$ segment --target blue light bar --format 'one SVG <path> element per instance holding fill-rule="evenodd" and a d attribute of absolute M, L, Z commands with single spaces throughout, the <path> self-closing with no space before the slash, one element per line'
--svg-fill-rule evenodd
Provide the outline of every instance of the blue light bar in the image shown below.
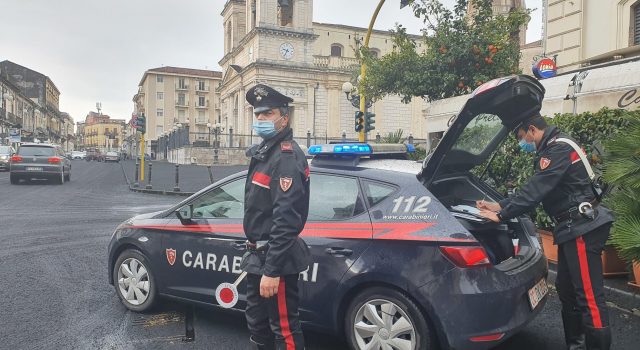
<path fill-rule="evenodd" d="M 310 155 L 327 154 L 356 155 L 368 155 L 372 154 L 372 149 L 369 144 L 357 143 L 352 143 L 350 144 L 336 144 L 314 145 L 309 148 L 308 152 Z"/>
<path fill-rule="evenodd" d="M 416 150 L 415 146 L 412 144 L 406 144 L 407 152 L 410 153 L 414 153 Z"/>

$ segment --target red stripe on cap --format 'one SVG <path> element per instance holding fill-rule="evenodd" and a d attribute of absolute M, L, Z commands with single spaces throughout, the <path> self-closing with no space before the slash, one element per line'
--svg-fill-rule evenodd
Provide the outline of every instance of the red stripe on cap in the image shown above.
<path fill-rule="evenodd" d="M 585 243 L 582 236 L 579 236 L 576 240 L 579 263 L 584 292 L 591 315 L 594 328 L 602 328 L 602 322 L 599 310 L 594 297 L 590 276 L 590 273 L 587 259 Z"/>
<path fill-rule="evenodd" d="M 256 171 L 253 176 L 252 179 L 252 183 L 257 185 L 268 189 L 270 188 L 270 184 L 271 178 L 270 176 Z"/>
<path fill-rule="evenodd" d="M 295 350 L 295 343 L 292 335 L 290 329 L 289 324 L 287 307 L 286 302 L 286 291 L 285 280 L 281 276 L 277 293 L 279 315 L 281 332 L 286 344 L 286 350 Z"/>

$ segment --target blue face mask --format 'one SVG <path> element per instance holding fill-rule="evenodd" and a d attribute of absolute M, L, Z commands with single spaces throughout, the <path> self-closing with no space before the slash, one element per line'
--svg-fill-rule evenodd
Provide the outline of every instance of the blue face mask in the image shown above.
<path fill-rule="evenodd" d="M 266 140 L 267 140 L 275 136 L 278 132 L 275 127 L 275 121 L 263 121 L 257 120 L 253 122 L 253 128 L 257 135 Z M 282 118 L 283 117 L 276 119 L 276 121 Z"/>
<path fill-rule="evenodd" d="M 519 145 L 522 150 L 527 153 L 532 153 L 536 151 L 536 148 L 535 143 L 531 142 L 531 143 L 525 141 L 524 138 L 523 139 L 519 141 Z"/>

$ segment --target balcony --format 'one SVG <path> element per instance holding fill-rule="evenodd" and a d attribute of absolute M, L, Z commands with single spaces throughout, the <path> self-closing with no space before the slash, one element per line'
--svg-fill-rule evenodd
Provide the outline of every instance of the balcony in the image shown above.
<path fill-rule="evenodd" d="M 176 107 L 181 107 L 185 108 L 189 107 L 189 102 L 186 98 L 185 100 L 176 100 L 175 103 Z"/>
<path fill-rule="evenodd" d="M 195 107 L 198 108 L 202 109 L 205 108 L 209 108 L 210 104 L 208 100 L 206 100 L 204 105 L 199 104 L 199 100 L 198 102 L 195 102 Z"/>
<path fill-rule="evenodd" d="M 201 118 L 197 118 L 195 122 L 196 125 L 202 125 L 206 126 L 209 121 L 205 118 L 199 119 Z"/>
<path fill-rule="evenodd" d="M 177 89 L 175 90 L 189 90 L 189 85 L 187 84 L 176 84 L 175 88 Z"/>
<path fill-rule="evenodd" d="M 205 85 L 204 87 L 199 86 L 201 85 L 196 85 L 196 92 L 208 92 L 210 91 L 209 86 Z"/>
<path fill-rule="evenodd" d="M 313 63 L 316 67 L 325 68 L 344 71 L 351 71 L 356 68 L 360 67 L 360 63 L 358 59 L 354 58 L 334 56 L 321 56 L 315 55 L 314 58 Z"/>

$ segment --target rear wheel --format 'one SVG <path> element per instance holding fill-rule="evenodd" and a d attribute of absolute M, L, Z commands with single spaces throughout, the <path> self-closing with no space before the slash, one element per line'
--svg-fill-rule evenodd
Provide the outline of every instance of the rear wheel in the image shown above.
<path fill-rule="evenodd" d="M 421 311 L 415 303 L 403 294 L 393 289 L 381 287 L 374 287 L 365 290 L 354 298 L 347 310 L 345 318 L 345 333 L 351 349 L 402 349 L 410 350 L 433 349 L 436 343 L 433 338 L 433 333 L 430 326 Z"/>
<path fill-rule="evenodd" d="M 132 311 L 141 312 L 147 311 L 153 307 L 157 298 L 157 290 L 154 276 L 150 268 L 150 264 L 148 260 L 143 254 L 136 250 L 129 249 L 121 253 L 114 266 L 113 273 L 113 277 L 116 293 L 124 305 Z"/>
<path fill-rule="evenodd" d="M 70 180 L 71 175 L 71 171 L 70 168 L 67 174 L 67 175 L 64 176 L 64 180 L 67 182 L 71 181 Z"/>
<path fill-rule="evenodd" d="M 14 174 L 10 174 L 10 183 L 13 184 L 19 184 L 20 179 L 19 178 L 18 176 Z"/>

